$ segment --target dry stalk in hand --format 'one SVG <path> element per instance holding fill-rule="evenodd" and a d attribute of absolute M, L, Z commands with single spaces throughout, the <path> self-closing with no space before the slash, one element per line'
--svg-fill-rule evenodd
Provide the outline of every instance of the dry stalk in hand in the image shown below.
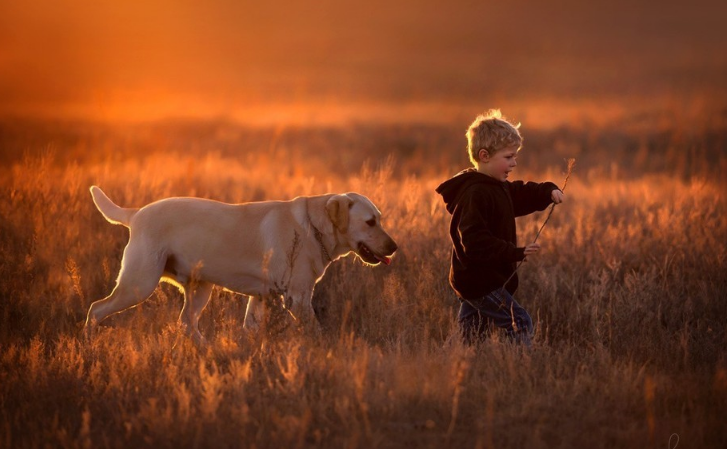
<path fill-rule="evenodd" d="M 565 178 L 561 192 L 564 192 L 567 186 L 567 184 L 575 164 L 575 159 L 570 157 L 567 161 L 567 169 Z M 532 243 L 536 243 L 541 233 L 553 214 L 554 209 L 556 205 L 554 202 L 551 206 L 547 216 L 543 223 L 539 229 Z M 524 258 L 522 261 L 520 261 L 513 272 L 503 285 L 503 289 L 507 285 L 514 276 L 517 271 L 525 260 Z"/>

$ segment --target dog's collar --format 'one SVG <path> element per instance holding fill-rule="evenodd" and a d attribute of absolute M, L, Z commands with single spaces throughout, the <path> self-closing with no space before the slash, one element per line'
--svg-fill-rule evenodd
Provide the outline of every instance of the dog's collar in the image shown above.
<path fill-rule="evenodd" d="M 323 241 L 323 235 L 321 231 L 314 225 L 310 216 L 308 208 L 308 201 L 306 201 L 306 213 L 309 223 L 313 230 L 315 238 L 319 244 L 323 257 L 324 255 L 324 260 L 328 262 L 332 262 L 332 258 L 327 250 Z M 334 231 L 335 233 L 335 226 Z"/>

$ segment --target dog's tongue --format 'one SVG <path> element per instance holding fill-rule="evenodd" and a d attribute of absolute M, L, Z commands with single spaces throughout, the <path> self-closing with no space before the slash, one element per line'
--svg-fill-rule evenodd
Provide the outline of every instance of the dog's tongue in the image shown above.
<path fill-rule="evenodd" d="M 386 265 L 390 265 L 391 263 L 391 258 L 384 256 L 380 258 L 380 261 L 384 263 Z"/>

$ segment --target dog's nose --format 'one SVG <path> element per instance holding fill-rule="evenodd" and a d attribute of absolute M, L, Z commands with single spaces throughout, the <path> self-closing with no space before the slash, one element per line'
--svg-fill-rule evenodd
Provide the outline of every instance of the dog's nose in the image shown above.
<path fill-rule="evenodd" d="M 388 254 L 392 254 L 398 250 L 398 247 L 396 243 L 392 240 L 390 240 L 387 245 L 387 248 Z"/>

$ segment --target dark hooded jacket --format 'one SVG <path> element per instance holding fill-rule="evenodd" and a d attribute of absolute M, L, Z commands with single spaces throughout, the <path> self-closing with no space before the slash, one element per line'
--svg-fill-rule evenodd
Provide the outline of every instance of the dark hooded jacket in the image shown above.
<path fill-rule="evenodd" d="M 559 188 L 551 182 L 539 183 L 518 181 L 502 182 L 471 168 L 463 171 L 441 184 L 436 190 L 443 197 L 447 210 L 451 214 L 450 235 L 453 245 L 449 278 L 451 286 L 460 297 L 466 299 L 480 298 L 501 287 L 513 273 L 518 262 L 524 259 L 524 247 L 517 247 L 515 217 L 543 210 L 552 202 L 551 192 Z M 515 274 L 506 287 L 511 294 L 515 293 L 519 281 Z"/>

